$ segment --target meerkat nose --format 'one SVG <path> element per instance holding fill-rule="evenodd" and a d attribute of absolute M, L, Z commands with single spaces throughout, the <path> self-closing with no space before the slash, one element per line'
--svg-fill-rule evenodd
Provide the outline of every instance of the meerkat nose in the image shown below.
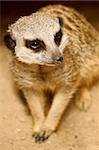
<path fill-rule="evenodd" d="M 56 56 L 55 60 L 58 62 L 62 62 L 63 61 L 63 57 L 61 56 Z"/>

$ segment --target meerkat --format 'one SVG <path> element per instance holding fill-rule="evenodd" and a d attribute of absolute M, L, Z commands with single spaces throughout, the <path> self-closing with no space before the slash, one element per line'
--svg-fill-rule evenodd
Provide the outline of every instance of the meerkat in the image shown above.
<path fill-rule="evenodd" d="M 15 82 L 18 87 L 23 93 L 29 106 L 34 123 L 33 126 L 33 136 L 36 142 L 42 142 L 46 140 L 57 128 L 64 112 L 71 100 L 75 100 L 75 104 L 82 110 L 86 111 L 89 107 L 91 103 L 91 99 L 89 91 L 95 81 L 98 80 L 99 74 L 99 34 L 89 22 L 80 14 L 75 10 L 73 8 L 69 8 L 65 6 L 59 5 L 51 5 L 42 8 L 36 12 L 28 16 L 21 17 L 21 18 L 11 25 L 8 28 L 7 34 L 4 39 L 6 45 L 10 50 L 11 55 L 10 66 Z M 50 106 L 46 112 L 46 109 L 49 102 L 51 102 Z"/>

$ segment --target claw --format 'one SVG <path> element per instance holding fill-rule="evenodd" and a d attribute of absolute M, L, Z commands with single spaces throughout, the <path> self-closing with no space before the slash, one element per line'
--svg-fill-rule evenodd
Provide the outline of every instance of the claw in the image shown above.
<path fill-rule="evenodd" d="M 42 132 L 42 134 L 36 133 L 31 136 L 35 139 L 36 144 L 37 142 L 41 143 L 48 139 L 49 136 L 45 135 L 45 132 Z"/>
<path fill-rule="evenodd" d="M 32 136 L 32 138 L 35 138 L 37 135 L 37 133 L 34 133 Z"/>
<path fill-rule="evenodd" d="M 39 142 L 40 140 L 40 136 L 38 134 L 35 138 L 35 142 Z"/>

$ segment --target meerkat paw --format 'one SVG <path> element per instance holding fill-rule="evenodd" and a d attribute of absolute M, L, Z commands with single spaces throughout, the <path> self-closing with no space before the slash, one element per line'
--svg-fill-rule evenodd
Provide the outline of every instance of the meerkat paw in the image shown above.
<path fill-rule="evenodd" d="M 48 139 L 50 135 L 54 132 L 54 130 L 46 127 L 44 127 L 39 131 L 34 133 L 32 137 L 35 139 L 35 142 L 41 143 Z"/>
<path fill-rule="evenodd" d="M 33 133 L 32 136 L 35 140 L 36 143 L 38 140 L 37 141 L 38 137 L 39 133 L 40 134 L 42 126 L 44 125 L 39 123 L 35 125 L 33 129 Z"/>
<path fill-rule="evenodd" d="M 84 89 L 81 93 L 76 96 L 75 103 L 78 108 L 83 111 L 87 111 L 90 107 L 91 103 L 91 97 L 89 91 L 86 89 Z"/>

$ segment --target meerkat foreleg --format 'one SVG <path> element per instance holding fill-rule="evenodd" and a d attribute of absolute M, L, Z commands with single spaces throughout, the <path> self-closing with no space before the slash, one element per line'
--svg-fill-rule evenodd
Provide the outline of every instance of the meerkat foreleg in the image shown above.
<path fill-rule="evenodd" d="M 69 103 L 72 96 L 72 92 L 65 93 L 65 90 L 64 92 L 60 91 L 59 91 L 55 97 L 54 96 L 53 102 L 48 114 L 46 119 L 42 127 L 41 132 L 40 131 L 36 137 L 37 141 L 37 142 L 41 142 L 47 139 L 56 129 L 57 128 L 63 113 L 64 113 L 64 111 L 66 108 L 68 104 Z"/>
<path fill-rule="evenodd" d="M 29 106 L 32 116 L 34 121 L 33 134 L 35 134 L 39 132 L 42 125 L 45 119 L 44 112 L 41 104 L 40 101 L 43 97 L 42 96 L 37 94 L 38 93 L 33 92 L 33 90 L 31 89 L 24 89 L 23 92 Z"/>
<path fill-rule="evenodd" d="M 80 110 L 87 111 L 91 104 L 91 98 L 89 90 L 87 87 L 83 87 L 81 88 L 80 88 L 79 92 L 77 92 L 75 99 L 75 103 L 76 105 Z"/>

